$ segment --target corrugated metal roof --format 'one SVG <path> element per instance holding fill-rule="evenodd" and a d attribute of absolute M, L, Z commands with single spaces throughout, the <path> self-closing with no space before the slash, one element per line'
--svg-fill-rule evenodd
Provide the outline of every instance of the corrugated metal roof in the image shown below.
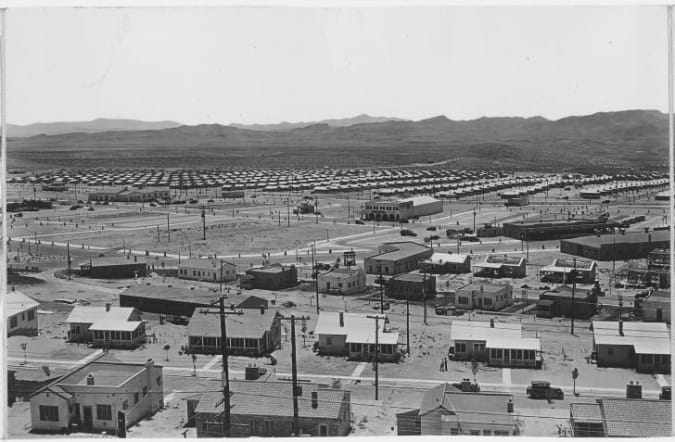
<path fill-rule="evenodd" d="M 598 399 L 605 421 L 605 426 L 608 437 L 654 437 L 658 436 L 667 437 L 672 436 L 672 405 L 671 401 L 637 399 Z"/>
<path fill-rule="evenodd" d="M 279 314 L 277 310 L 266 310 L 264 314 L 257 310 L 247 310 L 243 311 L 244 315 L 228 315 L 226 322 L 227 334 L 228 338 L 261 338 L 265 332 L 271 329 L 275 317 Z M 217 309 L 196 309 L 193 314 L 188 325 L 188 336 L 217 337 L 221 337 L 220 325 L 220 321 Z M 201 313 L 205 311 L 209 313 Z"/>
<path fill-rule="evenodd" d="M 75 306 L 67 318 L 64 322 L 69 323 L 90 323 L 90 324 L 101 321 L 120 321 L 118 322 L 128 321 L 131 316 L 134 312 L 136 308 L 128 307 L 117 307 L 111 306 L 109 311 L 106 311 L 106 307 Z"/>

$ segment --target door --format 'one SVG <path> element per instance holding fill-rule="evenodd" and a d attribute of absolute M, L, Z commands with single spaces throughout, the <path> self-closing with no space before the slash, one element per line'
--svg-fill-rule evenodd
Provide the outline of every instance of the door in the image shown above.
<path fill-rule="evenodd" d="M 319 426 L 319 430 L 320 436 L 328 436 L 328 426 L 324 424 L 320 424 Z"/>
<path fill-rule="evenodd" d="M 93 423 L 92 407 L 90 406 L 84 406 L 82 407 L 83 419 L 83 426 L 85 429 L 89 429 L 92 427 Z"/>
<path fill-rule="evenodd" d="M 504 349 L 503 352 L 503 363 L 505 366 L 509 366 L 510 364 L 510 349 Z"/>
<path fill-rule="evenodd" d="M 658 322 L 662 322 L 663 320 L 663 310 L 659 308 L 657 308 L 656 311 L 656 321 Z"/>

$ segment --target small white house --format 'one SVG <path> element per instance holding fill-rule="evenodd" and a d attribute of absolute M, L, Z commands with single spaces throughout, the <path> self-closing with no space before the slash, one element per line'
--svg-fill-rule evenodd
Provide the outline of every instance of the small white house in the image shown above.
<path fill-rule="evenodd" d="M 202 281 L 207 282 L 222 282 L 237 280 L 237 268 L 234 263 L 226 261 L 219 261 L 211 259 L 189 259 L 181 262 L 178 266 L 178 278 Z"/>
<path fill-rule="evenodd" d="M 7 336 L 21 335 L 28 336 L 36 336 L 38 333 L 38 327 L 37 310 L 39 303 L 20 292 L 14 290 L 7 293 L 6 301 L 7 311 Z"/>

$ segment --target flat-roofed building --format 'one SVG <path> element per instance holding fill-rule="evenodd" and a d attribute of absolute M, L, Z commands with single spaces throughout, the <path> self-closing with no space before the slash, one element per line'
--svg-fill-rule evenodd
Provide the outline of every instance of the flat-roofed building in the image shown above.
<path fill-rule="evenodd" d="M 386 243 L 381 246 L 377 252 L 369 255 L 364 258 L 364 268 L 368 274 L 396 275 L 418 269 L 422 261 L 432 256 L 433 250 L 421 244 L 409 241 Z"/>
<path fill-rule="evenodd" d="M 117 434 L 119 424 L 123 421 L 125 429 L 132 426 L 162 409 L 164 404 L 162 367 L 157 365 L 150 359 L 146 364 L 95 361 L 79 367 L 34 393 L 30 399 L 31 426 L 33 431 L 42 432 L 57 432 L 63 434 L 68 431 L 77 429 L 87 431 L 105 431 L 110 434 Z"/>
<path fill-rule="evenodd" d="M 320 354 L 335 355 L 345 355 L 351 359 L 364 360 L 368 361 L 374 359 L 376 337 L 375 320 L 362 313 L 329 312 L 321 311 L 314 332 L 318 340 L 318 350 Z M 399 333 L 388 331 L 385 315 L 372 315 L 381 317 L 377 324 L 378 357 L 380 361 L 395 361 L 400 357 L 399 344 L 398 346 Z"/>
<path fill-rule="evenodd" d="M 273 264 L 265 267 L 247 269 L 245 274 L 249 277 L 241 280 L 242 288 L 251 288 L 269 290 L 281 290 L 293 287 L 298 284 L 296 267 L 292 265 Z"/>
<path fill-rule="evenodd" d="M 120 307 L 133 307 L 143 312 L 152 313 L 156 313 L 162 315 L 177 315 L 190 317 L 196 308 L 207 308 L 217 301 L 218 295 L 211 290 L 207 290 L 203 288 L 187 287 L 170 287 L 158 285 L 133 284 L 119 295 L 119 301 Z"/>
<path fill-rule="evenodd" d="M 362 268 L 354 266 L 355 267 L 334 267 L 327 271 L 318 274 L 317 281 L 320 293 L 350 295 L 363 292 L 366 288 L 366 275 Z"/>
<path fill-rule="evenodd" d="M 243 315 L 231 315 L 227 317 L 227 346 L 231 355 L 261 356 L 272 352 L 281 346 L 281 314 L 276 310 L 266 310 L 262 308 L 258 310 L 245 310 Z M 194 312 L 188 325 L 188 353 L 211 354 L 221 354 L 221 339 L 220 320 L 217 310 L 200 309 Z"/>
<path fill-rule="evenodd" d="M 436 295 L 436 279 L 433 275 L 429 275 L 414 273 L 405 273 L 393 277 L 387 281 L 386 288 L 386 292 L 387 296 L 396 299 L 406 299 L 412 301 L 421 301 L 425 299 L 433 299 Z"/>
<path fill-rule="evenodd" d="M 559 218 L 550 219 L 538 219 L 531 221 L 509 222 L 503 223 L 503 232 L 505 236 L 519 240 L 534 241 L 568 238 L 592 234 L 599 232 L 612 232 L 621 226 L 621 224 L 604 218 L 590 219 L 580 219 L 568 218 L 561 214 Z"/>
<path fill-rule="evenodd" d="M 237 279 L 237 268 L 235 264 L 231 262 L 221 260 L 221 261 L 210 259 L 188 259 L 181 262 L 178 266 L 178 278 L 202 281 L 207 282 L 225 282 Z"/>
<path fill-rule="evenodd" d="M 474 276 L 498 278 L 522 278 L 526 276 L 526 260 L 524 256 L 493 255 L 489 255 L 482 261 L 472 265 Z"/>
<path fill-rule="evenodd" d="M 454 320 L 451 325 L 450 334 L 452 354 L 455 360 L 475 360 L 485 362 L 492 366 L 541 368 L 542 360 L 540 339 L 536 338 L 528 338 L 522 337 L 522 329 L 521 324 L 503 323 L 492 320 L 490 322 Z"/>
<path fill-rule="evenodd" d="M 39 303 L 31 298 L 16 290 L 13 290 L 6 293 L 6 310 L 7 332 L 8 337 L 17 335 L 30 336 L 37 336 L 39 331 L 37 310 Z"/>
<path fill-rule="evenodd" d="M 670 248 L 670 236 L 668 230 L 658 230 L 651 232 L 629 232 L 597 236 L 586 236 L 561 240 L 560 247 L 560 252 L 600 261 L 642 259 L 647 257 L 654 249 Z"/>
<path fill-rule="evenodd" d="M 573 316 L 578 319 L 587 319 L 597 313 L 597 293 L 593 290 L 583 289 L 577 288 L 574 292 L 574 304 L 573 300 L 572 286 L 561 286 L 545 292 L 541 294 L 537 305 L 536 315 L 539 317 L 551 318 L 558 317 L 566 317 L 570 318 Z"/>
<path fill-rule="evenodd" d="M 134 308 L 122 307 L 112 307 L 109 302 L 105 307 L 83 306 L 75 306 L 64 322 L 69 325 L 69 329 L 67 338 L 69 342 L 75 342 L 90 343 L 96 346 L 107 348 L 134 348 L 144 343 L 146 339 L 145 324 L 142 320 L 140 312 Z"/>
<path fill-rule="evenodd" d="M 404 221 L 434 214 L 441 213 L 443 209 L 442 201 L 428 196 L 418 196 L 409 198 L 394 200 L 379 200 L 379 199 L 368 201 L 364 204 L 364 209 L 362 213 L 362 218 L 367 220 L 386 221 Z"/>
<path fill-rule="evenodd" d="M 170 198 L 170 190 L 167 188 L 139 188 L 129 189 L 126 187 L 122 188 L 112 188 L 112 189 L 96 191 L 89 194 L 89 201 L 124 202 L 149 202 L 155 200 L 165 200 Z"/>
<path fill-rule="evenodd" d="M 495 311 L 500 310 L 512 304 L 513 300 L 512 286 L 508 284 L 494 284 L 486 281 L 480 282 L 473 282 L 460 287 L 455 290 L 455 306 L 459 308 L 468 310 L 476 308 L 477 309 Z"/>
<path fill-rule="evenodd" d="M 471 273 L 471 255 L 434 252 L 430 257 L 421 263 L 420 267 L 423 271 L 434 274 L 451 274 Z"/>
<path fill-rule="evenodd" d="M 661 322 L 626 322 L 620 321 L 592 321 L 593 339 L 593 352 L 598 366 L 609 367 L 625 367 L 634 368 L 639 372 L 669 373 L 671 357 L 670 352 L 670 333 L 665 323 Z"/>
<path fill-rule="evenodd" d="M 572 282 L 571 274 L 575 269 L 577 274 L 576 282 L 590 284 L 596 281 L 598 267 L 596 262 L 589 260 L 577 260 L 566 258 L 556 258 L 552 264 L 542 267 L 539 271 L 539 277 L 541 282 L 550 282 L 566 284 Z"/>
<path fill-rule="evenodd" d="M 148 273 L 148 266 L 146 262 L 138 259 L 137 255 L 132 257 L 128 255 L 125 257 L 117 257 L 117 256 L 92 258 L 87 262 L 80 263 L 80 269 L 81 275 L 93 278 L 124 278 L 145 277 Z"/>

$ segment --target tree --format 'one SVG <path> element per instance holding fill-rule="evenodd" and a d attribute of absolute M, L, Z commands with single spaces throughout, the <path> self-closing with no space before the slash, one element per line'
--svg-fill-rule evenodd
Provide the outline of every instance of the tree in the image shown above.
<path fill-rule="evenodd" d="M 195 376 L 197 375 L 196 368 L 197 355 L 194 353 L 192 353 L 191 356 L 193 363 L 193 376 Z"/>
<path fill-rule="evenodd" d="M 572 372 L 573 384 L 573 392 L 574 396 L 577 396 L 576 389 L 576 379 L 578 378 L 579 374 L 579 372 L 577 368 L 575 367 Z"/>
<path fill-rule="evenodd" d="M 166 351 L 166 361 L 169 361 L 169 356 L 170 344 L 169 346 L 168 344 L 164 346 L 164 351 Z"/>

